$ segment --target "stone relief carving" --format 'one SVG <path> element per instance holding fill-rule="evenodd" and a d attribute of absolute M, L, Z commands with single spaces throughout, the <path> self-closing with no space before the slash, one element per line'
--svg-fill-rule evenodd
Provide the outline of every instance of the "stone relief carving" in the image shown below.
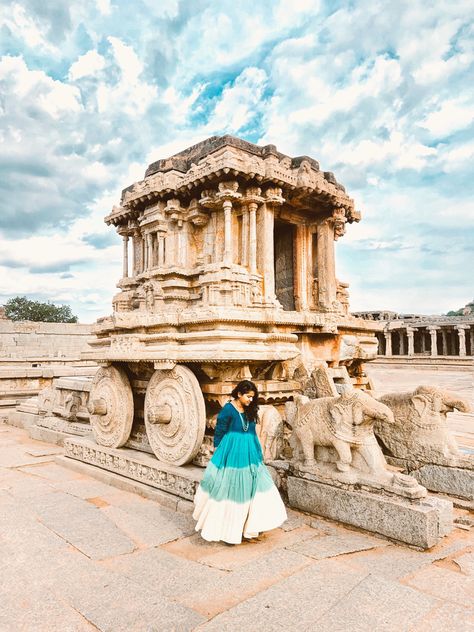
<path fill-rule="evenodd" d="M 394 423 L 389 425 L 375 421 L 375 433 L 382 443 L 387 453 L 395 457 L 405 459 L 415 464 L 420 463 L 429 463 L 450 466 L 470 467 L 474 468 L 474 458 L 465 456 L 460 452 L 456 442 L 447 425 L 447 413 L 456 410 L 463 412 L 469 412 L 470 408 L 468 402 L 459 396 L 436 387 L 428 386 L 420 386 L 411 392 L 388 394 L 378 398 L 380 402 L 389 407 L 394 415 Z"/>
<path fill-rule="evenodd" d="M 175 494 L 189 500 L 193 499 L 197 485 L 196 482 L 178 474 L 178 472 L 171 472 L 161 469 L 157 461 L 155 465 L 141 463 L 133 458 L 133 455 L 126 454 L 120 455 L 108 452 L 106 448 L 75 443 L 73 439 L 68 439 L 65 443 L 66 456 L 101 467 L 141 482 L 148 483 L 155 487 Z"/>

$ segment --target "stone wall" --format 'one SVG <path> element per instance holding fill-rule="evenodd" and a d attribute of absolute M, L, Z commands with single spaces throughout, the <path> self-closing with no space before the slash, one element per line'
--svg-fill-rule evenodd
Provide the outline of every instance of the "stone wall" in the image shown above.
<path fill-rule="evenodd" d="M 96 371 L 95 362 L 81 360 L 81 354 L 88 349 L 88 341 L 91 337 L 92 325 L 69 323 L 53 323 L 22 321 L 13 321 L 6 319 L 0 319 L 0 421 L 7 421 L 11 413 L 19 402 L 37 395 L 41 389 L 51 386 L 53 378 L 65 376 L 90 375 Z"/>
<path fill-rule="evenodd" d="M 63 363 L 71 360 L 79 362 L 81 353 L 88 349 L 87 340 L 91 337 L 92 325 L 71 323 L 54 323 L 2 320 L 0 322 L 0 365 L 13 364 L 48 360 Z"/>

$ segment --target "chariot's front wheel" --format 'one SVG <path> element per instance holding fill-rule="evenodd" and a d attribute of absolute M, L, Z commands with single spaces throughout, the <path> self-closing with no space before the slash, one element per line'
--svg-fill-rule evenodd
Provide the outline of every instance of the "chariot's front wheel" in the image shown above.
<path fill-rule="evenodd" d="M 88 407 L 93 434 L 96 441 L 99 445 L 115 448 L 123 446 L 129 438 L 133 423 L 134 409 L 133 395 L 129 380 L 124 369 L 112 366 L 99 368 L 94 377 L 91 388 Z"/>
<path fill-rule="evenodd" d="M 149 442 L 157 458 L 161 461 L 176 465 L 182 465 L 191 461 L 196 456 L 202 443 L 205 431 L 206 421 L 205 403 L 198 380 L 189 368 L 177 364 L 172 370 L 157 370 L 152 376 L 146 390 L 144 412 L 145 423 Z"/>

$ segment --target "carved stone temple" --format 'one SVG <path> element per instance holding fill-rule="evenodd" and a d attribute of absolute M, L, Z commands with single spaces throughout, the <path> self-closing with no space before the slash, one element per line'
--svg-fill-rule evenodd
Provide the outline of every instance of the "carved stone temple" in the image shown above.
<path fill-rule="evenodd" d="M 217 414 L 238 381 L 251 378 L 259 386 L 261 415 L 258 428 L 264 456 L 278 485 L 292 506 L 370 530 L 424 548 L 432 546 L 451 529 L 451 502 L 427 498 L 427 490 L 413 477 L 390 468 L 376 438 L 373 426 L 394 423 L 393 410 L 372 396 L 363 363 L 376 358 L 378 324 L 349 314 L 348 285 L 336 279 L 335 243 L 349 224 L 361 220 L 352 200 L 330 172 L 322 172 L 314 158 L 285 156 L 272 145 L 261 147 L 230 136 L 213 137 L 148 167 L 144 179 L 127 187 L 105 222 L 115 227 L 123 242 L 123 269 L 111 316 L 98 320 L 90 347 L 83 357 L 100 365 L 95 377 L 69 382 L 64 379 L 39 396 L 35 426 L 62 434 L 67 456 L 190 500 L 212 453 L 212 436 Z"/>

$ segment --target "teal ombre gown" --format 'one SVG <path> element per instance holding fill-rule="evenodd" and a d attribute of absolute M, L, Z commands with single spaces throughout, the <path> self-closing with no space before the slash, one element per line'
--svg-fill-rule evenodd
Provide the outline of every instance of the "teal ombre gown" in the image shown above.
<path fill-rule="evenodd" d="M 286 510 L 269 472 L 263 462 L 262 450 L 255 429 L 255 422 L 248 422 L 248 431 L 243 430 L 247 423 L 245 413 L 240 413 L 229 401 L 222 409 L 218 415 L 214 439 L 215 451 L 207 467 L 194 499 L 195 509 L 192 517 L 197 520 L 196 531 L 201 531 L 201 536 L 208 541 L 223 541 L 234 544 L 240 543 L 243 536 L 247 538 L 256 537 L 260 532 L 273 529 L 281 525 L 287 518 Z"/>

